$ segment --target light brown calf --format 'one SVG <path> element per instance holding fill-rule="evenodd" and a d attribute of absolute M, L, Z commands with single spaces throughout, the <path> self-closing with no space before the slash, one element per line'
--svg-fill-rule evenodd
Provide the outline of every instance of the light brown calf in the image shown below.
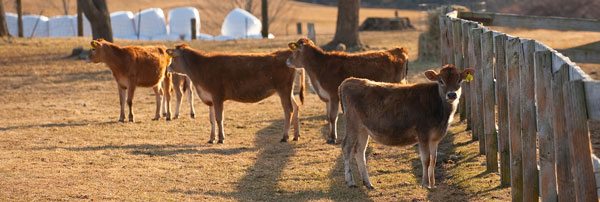
<path fill-rule="evenodd" d="M 326 102 L 327 108 L 329 127 L 330 125 L 328 144 L 334 144 L 337 138 L 337 132 L 336 127 L 339 102 L 338 91 L 338 87 L 344 79 L 351 77 L 364 78 L 376 81 L 387 82 L 399 82 L 406 78 L 407 72 L 408 52 L 403 48 L 397 48 L 385 51 L 381 51 L 352 54 L 341 52 L 326 52 L 319 48 L 310 39 L 302 38 L 296 42 L 290 43 L 289 46 L 293 51 L 292 55 L 287 61 L 287 65 L 292 68 L 302 68 L 306 69 L 314 89 L 317 93 L 322 101 Z"/>
<path fill-rule="evenodd" d="M 223 103 L 227 100 L 249 103 L 257 102 L 277 93 L 280 97 L 284 113 L 284 130 L 282 142 L 288 141 L 289 136 L 290 124 L 294 124 L 294 141 L 298 140 L 299 136 L 298 106 L 293 97 L 293 86 L 297 70 L 288 68 L 285 63 L 292 51 L 279 51 L 271 53 L 249 54 L 215 53 L 210 53 L 193 49 L 186 45 L 180 45 L 173 49 L 166 50 L 173 58 L 172 69 L 176 72 L 186 74 L 192 81 L 202 102 L 210 106 L 211 137 L 208 143 L 213 143 L 215 139 L 215 121 L 218 126 L 218 143 L 223 143 L 224 139 L 223 118 Z M 301 82 L 300 99 L 303 103 L 304 82 Z M 300 71 L 301 75 L 303 81 L 304 72 Z"/>
<path fill-rule="evenodd" d="M 178 119 L 180 112 L 180 107 L 183 99 L 183 95 L 186 94 L 187 98 L 190 108 L 190 114 L 191 118 L 195 118 L 195 113 L 193 95 L 194 88 L 190 78 L 183 74 L 172 72 L 167 72 L 164 82 L 163 86 L 165 90 L 169 92 L 168 95 L 172 95 L 174 91 L 176 96 L 175 114 L 172 119 Z M 166 96 L 163 102 L 164 110 L 163 112 L 169 112 L 164 114 L 167 118 L 171 117 L 169 114 L 171 110 L 166 106 L 170 106 L 170 102 L 171 96 Z"/>
<path fill-rule="evenodd" d="M 92 49 L 90 52 L 90 60 L 94 63 L 105 63 L 110 69 L 117 83 L 120 103 L 120 113 L 119 122 L 124 122 L 125 118 L 125 99 L 129 109 L 129 121 L 134 123 L 134 113 L 132 107 L 132 101 L 136 87 L 152 87 L 156 96 L 156 113 L 153 120 L 158 120 L 161 116 L 161 106 L 164 93 L 160 84 L 164 79 L 167 67 L 170 63 L 171 59 L 166 52 L 166 47 L 162 46 L 119 46 L 102 39 L 91 41 Z"/>
<path fill-rule="evenodd" d="M 364 184 L 368 189 L 374 189 L 369 180 L 366 164 L 365 152 L 370 137 L 380 144 L 395 146 L 406 146 L 418 143 L 423 170 L 422 185 L 431 188 L 435 186 L 435 177 L 434 173 L 438 143 L 446 134 L 449 125 L 457 108 L 461 91 L 460 84 L 469 74 L 473 74 L 473 69 L 467 69 L 462 72 L 452 65 L 446 65 L 441 70 L 439 74 L 432 70 L 425 72 L 426 77 L 433 82 L 410 85 L 376 82 L 365 79 L 350 78 L 345 80 L 340 86 L 340 95 L 346 120 L 346 135 L 342 144 L 342 148 L 345 167 L 344 171 L 347 184 L 352 187 L 356 186 L 351 171 L 350 161 L 353 155 L 358 165 L 358 169 Z"/>

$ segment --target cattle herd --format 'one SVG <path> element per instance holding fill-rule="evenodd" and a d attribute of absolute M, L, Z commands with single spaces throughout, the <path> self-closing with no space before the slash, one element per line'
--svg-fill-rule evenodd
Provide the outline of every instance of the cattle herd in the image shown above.
<path fill-rule="evenodd" d="M 424 72 L 427 79 L 434 82 L 411 84 L 406 83 L 408 68 L 408 52 L 405 48 L 351 54 L 343 52 L 327 52 L 318 47 L 310 39 L 303 38 L 288 44 L 289 49 L 266 53 L 222 53 L 197 50 L 185 44 L 169 49 L 163 46 L 122 46 L 100 39 L 91 41 L 90 62 L 105 63 L 110 69 L 117 83 L 120 105 L 119 122 L 125 122 L 125 102 L 129 110 L 128 121 L 134 122 L 132 102 L 136 87 L 152 87 L 156 97 L 156 113 L 153 120 L 177 118 L 184 93 L 191 107 L 191 118 L 195 117 L 193 102 L 194 91 L 209 108 L 211 128 L 209 143 L 224 143 L 223 104 L 226 100 L 248 103 L 258 102 L 274 94 L 280 97 L 284 115 L 284 129 L 281 142 L 288 142 L 290 127 L 294 128 L 294 141 L 299 141 L 299 106 L 294 97 L 294 84 L 299 74 L 300 102 L 304 102 L 304 77 L 306 72 L 316 93 L 326 104 L 329 127 L 329 144 L 335 144 L 337 137 L 336 124 L 340 102 L 346 121 L 346 135 L 342 142 L 345 180 L 349 187 L 356 187 L 351 171 L 351 156 L 355 158 L 364 186 L 372 190 L 366 166 L 365 152 L 370 138 L 384 145 L 401 146 L 418 144 L 423 171 L 422 186 L 429 188 L 435 187 L 434 171 L 438 144 L 445 135 L 456 110 L 461 93 L 461 84 L 472 79 L 473 69 L 460 70 L 451 65 L 444 65 L 439 72 L 432 70 Z M 176 95 L 175 115 L 171 114 L 170 102 L 173 91 Z"/>

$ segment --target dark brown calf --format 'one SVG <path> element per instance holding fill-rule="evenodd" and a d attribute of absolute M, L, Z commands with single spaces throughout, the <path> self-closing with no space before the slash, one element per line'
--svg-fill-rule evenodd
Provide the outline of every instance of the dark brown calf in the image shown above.
<path fill-rule="evenodd" d="M 446 135 L 448 127 L 456 110 L 461 92 L 460 84 L 469 74 L 473 74 L 472 68 L 461 71 L 451 65 L 445 65 L 439 74 L 432 70 L 425 72 L 426 77 L 433 82 L 410 85 L 376 82 L 365 79 L 350 78 L 345 80 L 340 86 L 340 94 L 346 120 L 346 135 L 343 141 L 342 146 L 345 169 L 345 178 L 348 185 L 352 187 L 356 186 L 351 171 L 350 160 L 353 155 L 357 163 L 359 172 L 366 187 L 372 189 L 366 166 L 365 151 L 370 137 L 381 144 L 393 146 L 404 146 L 418 143 L 423 170 L 422 185 L 430 188 L 435 186 L 435 178 L 434 171 L 437 154 L 437 146 L 441 139 Z"/>
<path fill-rule="evenodd" d="M 280 97 L 284 113 L 284 130 L 282 142 L 287 141 L 289 137 L 290 123 L 294 125 L 294 140 L 298 140 L 299 136 L 298 106 L 293 97 L 293 86 L 297 70 L 288 68 L 285 63 L 286 59 L 291 55 L 291 51 L 279 51 L 271 53 L 249 54 L 211 53 L 195 50 L 186 45 L 180 45 L 173 49 L 166 50 L 173 58 L 172 66 L 173 71 L 185 74 L 190 78 L 195 86 L 199 96 L 204 103 L 210 106 L 211 135 L 208 143 L 213 143 L 215 139 L 215 121 L 218 126 L 219 143 L 223 143 L 224 139 L 223 121 L 223 101 L 230 100 L 247 103 L 257 102 L 277 93 Z M 301 83 L 301 90 L 300 99 L 303 103 L 304 82 Z M 302 81 L 305 73 L 301 70 Z"/>
<path fill-rule="evenodd" d="M 333 144 L 335 143 L 337 136 L 336 126 L 339 102 L 338 92 L 338 88 L 344 79 L 352 77 L 364 78 L 376 81 L 387 82 L 399 82 L 406 78 L 407 72 L 408 52 L 403 48 L 397 48 L 385 51 L 370 52 L 351 54 L 340 52 L 325 52 L 308 39 L 302 38 L 297 41 L 288 45 L 293 50 L 293 54 L 287 61 L 287 65 L 292 68 L 302 68 L 306 69 L 314 89 L 317 93 L 322 101 L 326 102 L 327 108 L 329 126 L 330 126 L 328 143 Z"/>

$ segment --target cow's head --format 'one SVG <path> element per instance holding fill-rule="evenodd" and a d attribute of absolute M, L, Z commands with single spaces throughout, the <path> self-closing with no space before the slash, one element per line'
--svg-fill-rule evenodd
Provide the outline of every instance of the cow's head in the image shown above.
<path fill-rule="evenodd" d="M 456 100 L 460 97 L 461 93 L 461 83 L 464 81 L 471 81 L 474 71 L 474 70 L 470 68 L 466 68 L 465 70 L 461 71 L 451 64 L 443 65 L 443 67 L 438 74 L 435 70 L 429 70 L 424 73 L 427 79 L 438 82 L 439 92 L 442 99 L 448 102 L 452 102 Z"/>
<path fill-rule="evenodd" d="M 95 39 L 97 40 L 93 40 L 90 42 L 91 48 L 89 56 L 89 60 L 94 63 L 96 63 L 103 62 L 108 50 L 108 46 L 106 45 L 110 42 L 103 40 L 105 39 Z"/>
<path fill-rule="evenodd" d="M 309 39 L 305 38 L 301 38 L 296 42 L 289 42 L 288 47 L 292 50 L 292 54 L 286 61 L 286 65 L 291 68 L 302 68 L 306 65 L 304 63 L 305 61 L 305 56 L 307 48 L 305 47 L 309 46 L 313 46 L 314 48 L 315 44 Z"/>
<path fill-rule="evenodd" d="M 184 67 L 184 62 L 182 57 L 184 49 L 190 47 L 186 44 L 180 44 L 175 47 L 175 48 L 166 50 L 167 53 L 172 59 L 170 66 L 168 67 L 168 71 L 180 73 L 185 73 L 184 71 L 185 65 Z"/>

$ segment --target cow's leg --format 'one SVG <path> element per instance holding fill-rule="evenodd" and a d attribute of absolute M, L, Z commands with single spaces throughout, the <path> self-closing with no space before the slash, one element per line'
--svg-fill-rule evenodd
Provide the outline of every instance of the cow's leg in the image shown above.
<path fill-rule="evenodd" d="M 435 188 L 435 168 L 437 157 L 437 150 L 439 142 L 433 142 L 433 141 L 429 144 L 430 158 L 430 162 L 428 166 L 429 184 L 430 188 Z"/>
<path fill-rule="evenodd" d="M 156 110 L 155 117 L 151 120 L 159 120 L 161 116 L 161 112 L 163 97 L 163 91 L 160 85 L 158 85 L 153 87 L 153 92 L 154 90 L 156 101 Z"/>
<path fill-rule="evenodd" d="M 368 171 L 366 165 L 366 150 L 368 143 L 369 137 L 368 132 L 362 132 L 365 130 L 356 130 L 361 132 L 357 133 L 356 132 L 357 141 L 356 146 L 355 159 L 358 165 L 358 169 L 363 181 L 364 186 L 368 189 L 374 189 L 374 188 L 369 179 Z M 357 126 L 359 128 L 363 126 Z"/>
<path fill-rule="evenodd" d="M 166 116 L 165 116 L 167 121 L 170 121 L 172 116 L 171 105 L 172 94 L 170 88 L 171 90 L 170 86 L 169 88 L 162 89 L 160 90 L 164 92 L 164 96 L 166 97 L 166 101 L 165 105 L 166 109 Z"/>
<path fill-rule="evenodd" d="M 119 122 L 124 122 L 125 120 L 125 113 L 126 95 L 126 88 L 119 85 L 118 86 L 119 99 L 120 105 L 120 111 Z"/>
<path fill-rule="evenodd" d="M 127 90 L 127 98 L 126 98 L 129 111 L 129 122 L 134 122 L 134 114 L 133 110 L 132 103 L 134 97 L 134 93 L 136 88 L 136 86 L 132 84 L 130 84 Z"/>
<path fill-rule="evenodd" d="M 219 144 L 223 144 L 224 142 L 224 135 L 223 116 L 223 101 L 215 101 L 213 104 L 215 112 L 215 117 L 218 128 L 219 129 L 218 134 L 218 138 L 219 138 L 217 142 Z"/>
<path fill-rule="evenodd" d="M 215 140 L 216 128 L 215 112 L 214 105 L 213 105 L 209 107 L 209 117 L 211 125 L 211 129 L 210 138 L 208 142 L 208 143 L 213 144 Z"/>
<path fill-rule="evenodd" d="M 292 116 L 293 106 L 290 95 L 287 93 L 279 93 L 279 95 L 284 113 L 284 129 L 283 136 L 280 142 L 287 142 L 289 138 L 290 123 L 291 123 Z"/>
<path fill-rule="evenodd" d="M 327 142 L 329 144 L 335 144 L 337 137 L 337 118 L 339 103 L 338 99 L 333 97 L 327 102 L 328 114 L 328 120 L 330 128 L 329 133 L 329 138 Z"/>
<path fill-rule="evenodd" d="M 176 101 L 175 112 L 174 119 L 178 119 L 179 117 L 180 112 L 180 108 L 182 101 L 183 97 L 183 93 L 181 87 L 179 86 L 174 86 L 174 89 L 176 97 Z"/>
<path fill-rule="evenodd" d="M 429 147 L 429 143 L 424 141 L 419 141 L 419 151 L 420 157 L 422 164 L 422 186 L 428 188 L 430 188 L 429 179 L 429 167 L 431 158 L 430 153 Z"/>
<path fill-rule="evenodd" d="M 299 113 L 299 107 L 296 101 L 292 95 L 291 100 L 293 108 L 292 120 L 292 124 L 294 128 L 294 136 L 293 141 L 298 141 L 300 136 L 300 132 Z"/>
<path fill-rule="evenodd" d="M 190 80 L 188 84 L 189 86 L 187 94 L 188 96 L 187 98 L 189 103 L 190 109 L 190 114 L 191 118 L 195 118 L 194 98 L 194 94 L 193 85 L 191 85 L 191 81 Z M 189 81 L 189 78 L 188 79 Z"/>
<path fill-rule="evenodd" d="M 344 163 L 344 167 L 345 181 L 349 187 L 356 187 L 356 184 L 353 178 L 351 168 L 351 160 L 353 156 L 356 152 L 356 150 L 358 131 L 356 126 L 351 118 L 347 112 L 346 114 L 346 135 L 342 142 L 342 150 Z"/>

